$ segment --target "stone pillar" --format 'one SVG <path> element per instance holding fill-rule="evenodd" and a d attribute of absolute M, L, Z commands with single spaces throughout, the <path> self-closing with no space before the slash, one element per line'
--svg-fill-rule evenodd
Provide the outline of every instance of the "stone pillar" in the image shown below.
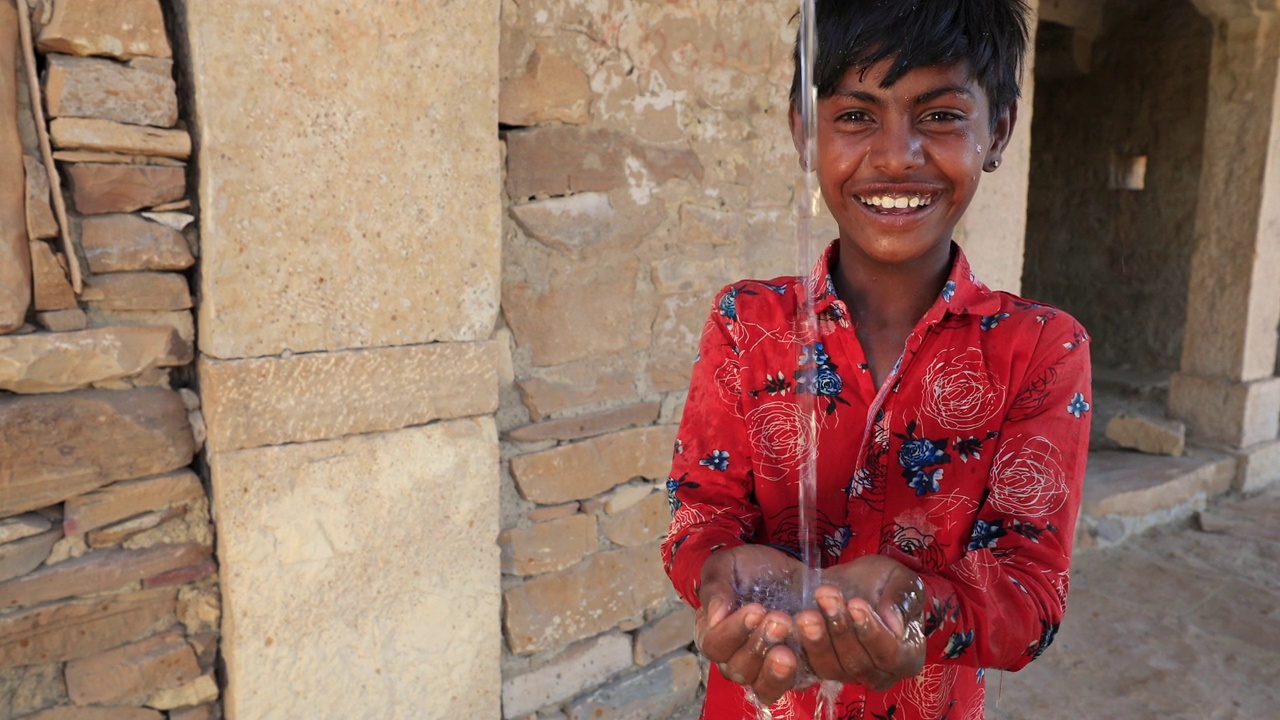
<path fill-rule="evenodd" d="M 499 3 L 319 1 L 287 4 L 266 0 L 176 3 L 189 46 L 201 215 L 199 370 L 224 593 L 225 709 L 229 720 L 275 717 L 425 719 L 500 717 L 499 471 L 496 427 L 499 352 L 492 339 L 500 291 L 501 172 L 497 106 Z"/>
<path fill-rule="evenodd" d="M 25 217 L 26 184 L 23 159 L 23 151 L 18 125 L 18 74 L 22 69 L 17 10 L 8 2 L 0 2 L 0 335 L 22 327 L 30 303 L 32 274 Z"/>
<path fill-rule="evenodd" d="M 1216 29 L 1211 63 L 1205 140 L 1181 371 L 1173 375 L 1170 388 L 1169 411 L 1186 422 L 1192 436 L 1238 449 L 1242 458 L 1238 488 L 1254 487 L 1280 476 L 1280 377 L 1274 376 L 1280 301 L 1280 118 L 1280 3 L 1237 0 L 1194 0 L 1199 10 L 1211 19 Z"/>

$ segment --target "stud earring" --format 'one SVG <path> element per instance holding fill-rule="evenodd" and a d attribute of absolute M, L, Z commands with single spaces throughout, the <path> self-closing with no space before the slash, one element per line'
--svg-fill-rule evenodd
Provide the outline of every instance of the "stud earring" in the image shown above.
<path fill-rule="evenodd" d="M 993 159 L 987 163 L 987 168 L 988 173 L 995 170 L 1000 167 L 1001 161 L 997 159 Z"/>

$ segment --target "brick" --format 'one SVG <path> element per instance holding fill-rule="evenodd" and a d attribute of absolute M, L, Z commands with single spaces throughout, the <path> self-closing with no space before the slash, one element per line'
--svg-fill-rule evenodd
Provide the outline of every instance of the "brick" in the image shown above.
<path fill-rule="evenodd" d="M 1113 417 L 1108 423 L 1106 429 L 1106 436 L 1124 448 L 1150 454 L 1181 456 L 1185 447 L 1185 426 L 1182 422 L 1142 416 L 1133 416 L 1122 413 Z"/>
<path fill-rule="evenodd" d="M 507 132 L 507 188 L 511 198 L 518 200 L 538 196 L 559 196 L 585 192 L 606 192 L 630 187 L 629 167 L 640 166 L 654 185 L 672 179 L 703 178 L 703 168 L 696 154 L 687 148 L 672 148 L 642 143 L 627 135 L 611 131 L 549 126 Z"/>
<path fill-rule="evenodd" d="M 649 497 L 656 488 L 652 483 L 639 483 L 619 487 L 603 498 L 603 508 L 608 515 L 616 515 L 639 503 Z"/>
<path fill-rule="evenodd" d="M 636 394 L 631 374 L 626 372 L 594 372 L 585 365 L 558 368 L 544 377 L 523 378 L 517 381 L 523 402 L 529 410 L 533 419 L 538 420 L 594 403 L 629 401 L 635 399 Z"/>
<path fill-rule="evenodd" d="M 633 202 L 627 193 L 608 194 L 591 192 L 547 199 L 510 207 L 510 214 L 524 232 L 545 246 L 573 256 L 584 256 L 630 252 L 642 240 L 652 234 L 667 218 L 665 206 L 661 201 L 651 201 L 643 205 Z"/>
<path fill-rule="evenodd" d="M 632 675 L 616 681 L 570 704 L 567 709 L 569 720 L 661 720 L 695 698 L 701 682 L 701 674 L 696 656 L 690 653 L 682 653 Z"/>
<path fill-rule="evenodd" d="M 85 311 L 77 307 L 72 309 L 36 312 L 37 324 L 51 332 L 72 332 L 87 329 L 88 321 Z"/>
<path fill-rule="evenodd" d="M 180 633 L 165 633 L 94 656 L 69 662 L 65 671 L 68 693 L 72 701 L 78 705 L 92 705 L 134 704 L 137 700 L 144 700 L 154 692 L 185 684 L 200 676 L 201 672 L 194 653 Z"/>
<path fill-rule="evenodd" d="M 193 544 L 178 546 L 162 546 L 139 551 L 121 550 L 100 550 L 0 583 L 0 609 L 22 608 L 49 601 L 102 592 L 158 575 L 165 572 L 199 562 L 209 556 L 210 548 Z"/>
<path fill-rule="evenodd" d="M 172 328 L 119 327 L 60 333 L 0 337 L 0 389 L 26 394 L 60 392 L 88 386 L 95 383 L 138 375 L 152 368 L 182 366 L 193 361 L 191 350 Z"/>
<path fill-rule="evenodd" d="M 26 177 L 26 215 L 28 238 L 34 240 L 53 238 L 59 236 L 59 228 L 50 205 L 51 191 L 47 170 L 41 161 L 29 155 L 24 155 L 23 160 Z"/>
<path fill-rule="evenodd" d="M 93 118 L 138 126 L 173 127 L 178 120 L 178 105 L 171 61 L 146 60 L 124 64 L 105 59 L 74 57 L 56 54 L 48 56 L 44 85 L 48 116 L 52 118 Z M 115 148 L 65 144 L 57 141 L 57 119 L 53 124 L 54 146 L 63 149 L 81 149 L 119 151 Z M 168 154 L 144 152 L 140 154 Z"/>
<path fill-rule="evenodd" d="M 664 493 L 654 492 L 637 504 L 615 514 L 604 516 L 601 520 L 602 531 L 611 542 L 626 547 L 635 546 L 661 540 L 666 534 L 670 520 L 670 513 L 667 500 Z"/>
<path fill-rule="evenodd" d="M 41 241 L 30 242 L 32 272 L 33 270 L 34 308 L 38 311 L 49 311 L 78 308 L 77 299 L 69 280 L 63 256 L 59 253 L 55 253 L 48 243 Z"/>
<path fill-rule="evenodd" d="M 152 511 L 161 511 L 174 506 L 186 504 L 205 496 L 200 478 L 188 469 L 176 472 L 149 478 L 116 483 L 104 488 L 69 499 L 64 505 L 63 528 L 68 535 L 77 535 Z"/>
<path fill-rule="evenodd" d="M 97 273 L 144 271 L 177 271 L 191 267 L 195 261 L 185 237 L 178 231 L 134 214 L 110 214 L 85 218 L 82 223 L 81 244 L 90 272 Z"/>
<path fill-rule="evenodd" d="M 634 644 L 634 660 L 637 665 L 648 665 L 656 659 L 674 651 L 688 646 L 694 639 L 695 617 L 694 610 L 686 605 L 681 604 L 677 609 L 653 621 L 636 632 Z"/>
<path fill-rule="evenodd" d="M 183 159 L 189 158 L 192 149 L 190 136 L 185 130 L 172 130 L 132 125 L 94 118 L 59 118 L 52 121 L 50 128 L 51 139 L 55 146 L 61 149 L 109 152 L 136 155 L 152 155 Z"/>
<path fill-rule="evenodd" d="M 0 616 L 0 667 L 5 667 L 67 661 L 90 656 L 124 643 L 138 639 L 176 622 L 175 609 L 176 589 L 164 588 L 113 596 L 82 599 L 37 607 Z"/>
<path fill-rule="evenodd" d="M 569 441 L 582 439 L 632 427 L 652 424 L 658 418 L 660 403 L 651 402 L 610 409 L 584 415 L 547 421 L 521 427 L 506 433 L 509 439 L 524 442 L 539 442 L 548 440 Z"/>
<path fill-rule="evenodd" d="M 93 305 L 107 310 L 146 311 L 169 311 L 190 309 L 193 304 L 187 280 L 183 275 L 176 273 L 152 272 L 120 272 L 91 276 L 87 281 L 83 297 Z"/>
<path fill-rule="evenodd" d="M 158 711 L 146 708 L 126 707 L 73 707 L 65 706 L 45 710 L 34 715 L 24 717 L 20 720 L 164 720 L 163 715 Z"/>
<path fill-rule="evenodd" d="M 54 5 L 54 12 L 48 24 L 41 29 L 37 41 L 37 47 L 47 53 L 68 53 L 76 55 L 103 55 L 124 59 L 140 56 L 163 58 L 171 57 L 172 53 L 165 30 L 163 14 L 158 0 L 58 0 Z"/>
<path fill-rule="evenodd" d="M 572 59 L 553 53 L 543 46 L 538 46 L 531 55 L 523 72 L 501 82 L 499 96 L 499 123 L 522 126 L 554 122 L 576 125 L 584 125 L 590 122 L 589 108 L 592 96 L 588 75 Z"/>
<path fill-rule="evenodd" d="M 571 698 L 586 689 L 600 684 L 631 666 L 630 642 L 625 634 L 613 633 L 583 642 L 544 662 L 527 671 L 508 675 L 502 684 L 502 710 L 504 719 L 523 718 L 539 709 Z"/>
<path fill-rule="evenodd" d="M 587 555 L 595 552 L 598 546 L 595 517 L 583 514 L 576 514 L 560 519 L 536 523 L 527 527 L 505 530 L 499 536 L 499 545 L 502 555 L 502 571 L 507 574 L 532 575 L 559 570 L 574 564 Z"/>
<path fill-rule="evenodd" d="M 185 407 L 178 393 L 160 387 L 124 391 L 87 390 L 53 395 L 0 397 L 0 517 L 45 507 L 113 482 L 167 473 L 189 464 L 194 454 L 194 443 Z"/>
<path fill-rule="evenodd" d="M 186 193 L 185 167 L 92 163 L 74 163 L 66 166 L 76 210 L 85 215 L 133 211 L 181 199 Z"/>
<path fill-rule="evenodd" d="M 212 674 L 205 674 L 186 684 L 172 688 L 162 690 L 152 695 L 146 702 L 147 706 L 163 710 L 168 710 L 195 706 L 215 700 L 219 697 L 218 686 Z"/>
<path fill-rule="evenodd" d="M 672 595 L 667 578 L 661 566 L 657 544 L 596 554 L 569 569 L 536 577 L 506 591 L 504 621 L 508 643 L 513 653 L 525 655 L 564 646 L 614 628 L 623 621 L 642 614 L 645 609 L 655 606 Z"/>
<path fill-rule="evenodd" d="M 664 478 L 669 471 L 676 429 L 673 425 L 626 430 L 545 451 L 511 458 L 511 467 L 518 489 L 525 498 L 541 504 L 551 504 L 590 498 L 637 477 Z"/>
<path fill-rule="evenodd" d="M 35 569 L 49 557 L 55 544 L 62 538 L 62 532 L 59 527 L 37 535 L 0 545 L 0 582 L 21 576 Z"/>
<path fill-rule="evenodd" d="M 636 272 L 633 261 L 615 274 L 603 274 L 595 282 L 561 283 L 542 289 L 522 282 L 504 283 L 504 313 L 521 349 L 529 349 L 531 363 L 535 366 L 552 366 L 619 352 L 630 345 L 634 287 L 630 281 L 619 283 L 618 277 L 630 278 Z"/>

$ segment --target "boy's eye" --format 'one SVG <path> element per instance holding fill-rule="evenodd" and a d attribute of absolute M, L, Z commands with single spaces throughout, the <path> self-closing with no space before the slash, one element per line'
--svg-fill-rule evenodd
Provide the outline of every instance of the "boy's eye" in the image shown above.
<path fill-rule="evenodd" d="M 952 111 L 939 110 L 926 113 L 923 119 L 930 122 L 940 122 L 945 123 L 964 121 L 964 117 L 958 113 Z"/>
<path fill-rule="evenodd" d="M 841 113 L 837 118 L 837 121 L 844 122 L 866 122 L 870 120 L 869 114 L 861 110 L 850 110 Z"/>

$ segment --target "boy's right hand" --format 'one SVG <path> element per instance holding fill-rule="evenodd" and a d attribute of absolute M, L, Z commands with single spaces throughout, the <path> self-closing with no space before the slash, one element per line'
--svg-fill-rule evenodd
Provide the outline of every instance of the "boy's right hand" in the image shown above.
<path fill-rule="evenodd" d="M 760 603 L 750 603 L 738 608 L 737 587 L 748 585 L 758 579 L 784 583 L 796 588 L 800 587 L 805 566 L 786 554 L 766 546 L 745 545 L 714 553 L 703 566 L 699 598 L 701 607 L 696 614 L 695 640 L 699 649 L 717 665 L 722 675 L 731 681 L 751 687 L 759 701 L 766 706 L 771 705 L 794 686 L 799 660 L 795 652 L 783 644 L 793 628 L 790 614 L 779 611 L 768 612 Z"/>

